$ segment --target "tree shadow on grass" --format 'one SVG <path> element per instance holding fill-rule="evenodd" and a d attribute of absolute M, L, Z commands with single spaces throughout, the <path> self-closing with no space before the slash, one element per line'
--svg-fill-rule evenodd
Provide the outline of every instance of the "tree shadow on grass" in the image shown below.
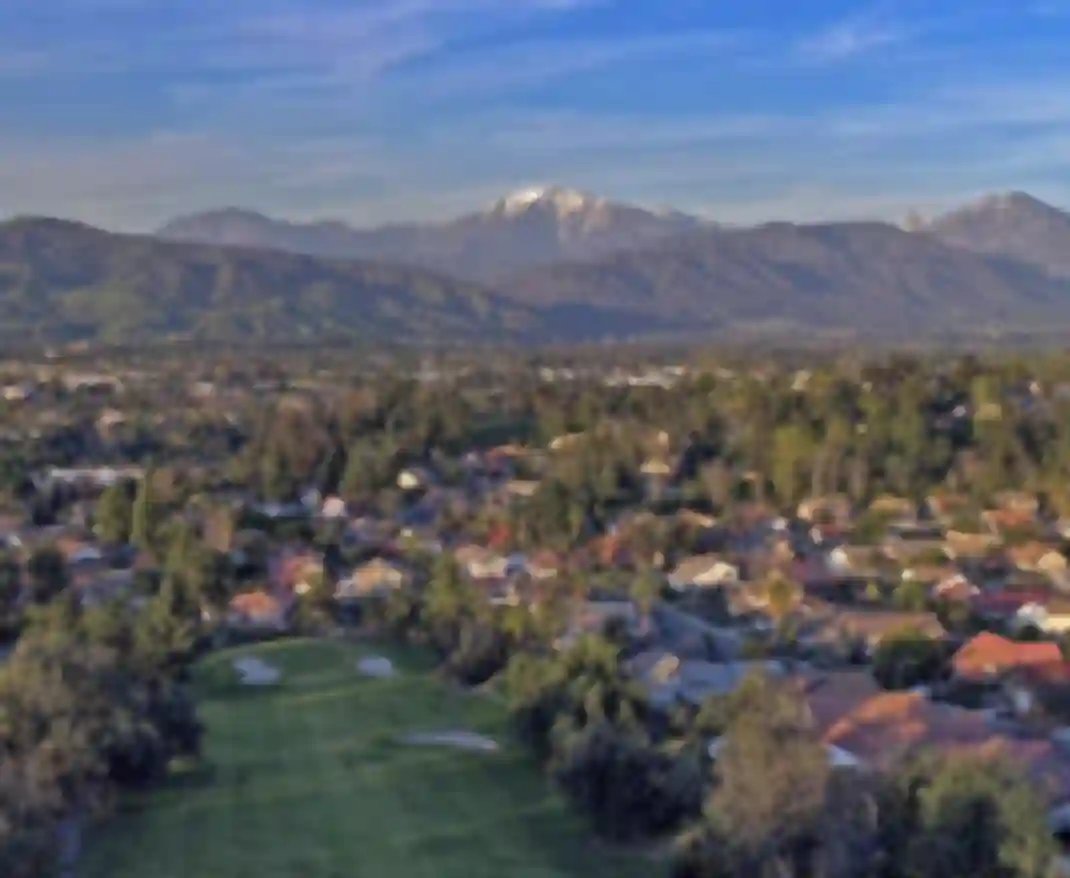
<path fill-rule="evenodd" d="M 205 789 L 216 784 L 219 778 L 219 773 L 215 765 L 205 760 L 179 760 L 170 767 L 166 780 L 159 786 L 143 792 L 130 793 L 119 800 L 118 811 L 125 813 L 138 813 L 151 810 L 158 801 L 161 794 L 174 794 L 183 795 L 191 791 Z"/>

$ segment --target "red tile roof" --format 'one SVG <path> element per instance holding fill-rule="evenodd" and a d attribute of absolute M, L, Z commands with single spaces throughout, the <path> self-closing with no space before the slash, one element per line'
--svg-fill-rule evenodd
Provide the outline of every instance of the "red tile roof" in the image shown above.
<path fill-rule="evenodd" d="M 247 618 L 262 618 L 266 616 L 272 616 L 281 614 L 283 607 L 278 598 L 263 591 L 254 591 L 236 595 L 229 603 L 230 610 Z"/>
<path fill-rule="evenodd" d="M 824 733 L 824 742 L 841 747 L 863 760 L 876 765 L 885 765 L 919 748 L 928 747 L 978 747 L 991 740 L 992 735 L 983 714 L 944 704 L 936 704 L 919 692 L 885 692 L 866 700 L 854 710 L 836 720 Z"/>
<path fill-rule="evenodd" d="M 1061 652 L 1057 644 L 1048 642 L 1038 643 L 1019 643 L 990 632 L 983 632 L 972 639 L 957 651 L 953 658 L 953 667 L 956 675 L 965 679 L 985 679 L 994 674 L 1001 674 L 1011 670 L 1034 666 L 1058 664 L 1062 662 Z"/>

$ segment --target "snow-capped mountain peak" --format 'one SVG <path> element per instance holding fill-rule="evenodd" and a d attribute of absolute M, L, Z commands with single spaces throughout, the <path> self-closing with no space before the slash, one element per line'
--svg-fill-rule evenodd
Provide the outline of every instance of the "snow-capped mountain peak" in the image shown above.
<path fill-rule="evenodd" d="M 604 204 L 605 200 L 579 191 L 557 186 L 537 186 L 518 190 L 506 196 L 494 206 L 497 211 L 506 215 L 515 215 L 520 214 L 536 206 L 549 206 L 561 217 L 581 212 Z"/>

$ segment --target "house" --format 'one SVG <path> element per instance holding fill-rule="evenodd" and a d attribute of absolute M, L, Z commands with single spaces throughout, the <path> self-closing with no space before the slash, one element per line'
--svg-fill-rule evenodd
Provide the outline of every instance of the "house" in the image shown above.
<path fill-rule="evenodd" d="M 1006 534 L 1034 528 L 1036 524 L 1035 515 L 1020 509 L 1011 509 L 997 508 L 983 511 L 980 516 L 981 523 L 989 533 L 1001 538 Z"/>
<path fill-rule="evenodd" d="M 1064 722 L 1070 717 L 1070 664 L 1060 659 L 1056 661 L 1035 664 L 1010 670 L 1002 679 L 1002 692 L 1005 708 L 1018 719 L 1044 723 L 1057 719 Z"/>
<path fill-rule="evenodd" d="M 620 533 L 614 533 L 593 538 L 586 548 L 586 553 L 591 561 L 595 564 L 605 568 L 619 568 L 631 566 L 634 560 L 633 553 L 624 535 Z"/>
<path fill-rule="evenodd" d="M 834 523 L 845 524 L 851 521 L 852 505 L 850 499 L 845 495 L 837 494 L 827 496 L 810 498 L 803 501 L 798 505 L 796 513 L 798 518 L 811 523 Z"/>
<path fill-rule="evenodd" d="M 535 553 L 526 559 L 523 566 L 524 572 L 534 579 L 539 580 L 551 579 L 557 575 L 563 565 L 560 557 L 555 552 L 544 550 Z"/>
<path fill-rule="evenodd" d="M 509 568 L 509 559 L 498 553 L 478 545 L 470 544 L 456 549 L 454 553 L 454 558 L 463 571 L 472 579 L 501 579 L 506 576 Z"/>
<path fill-rule="evenodd" d="M 1059 806 L 1070 798 L 1070 764 L 1058 734 L 1030 734 L 1023 727 L 1007 734 L 983 712 L 932 701 L 919 692 L 883 692 L 843 712 L 827 712 L 816 724 L 825 744 L 838 747 L 858 759 L 862 766 L 895 771 L 906 757 L 918 752 L 932 752 L 951 758 L 961 754 L 977 758 L 1007 760 L 1018 765 L 1051 805 Z M 1048 814 L 1053 826 L 1061 815 L 1058 807 Z"/>
<path fill-rule="evenodd" d="M 334 597 L 341 601 L 362 599 L 371 596 L 387 595 L 408 586 L 411 581 L 411 574 L 399 565 L 381 557 L 377 557 L 355 568 L 352 572 L 337 583 Z"/>
<path fill-rule="evenodd" d="M 952 669 L 956 679 L 972 682 L 992 682 L 1008 672 L 1028 667 L 1049 665 L 1063 661 L 1059 646 L 1054 643 L 1021 643 L 1013 641 L 991 632 L 982 632 L 963 645 L 952 657 Z"/>
<path fill-rule="evenodd" d="M 134 583 L 135 573 L 132 569 L 120 570 L 72 572 L 70 583 L 82 606 L 88 608 L 102 605 L 130 591 Z"/>
<path fill-rule="evenodd" d="M 887 557 L 904 566 L 921 563 L 943 563 L 947 558 L 943 535 L 935 532 L 931 535 L 916 532 L 890 534 L 883 543 L 884 552 Z"/>
<path fill-rule="evenodd" d="M 1062 553 L 1053 547 L 1042 542 L 1033 540 L 1020 545 L 1008 547 L 1005 554 L 1010 562 L 1016 569 L 1041 573 L 1054 582 L 1062 582 L 1066 578 L 1068 567 L 1067 559 Z"/>
<path fill-rule="evenodd" d="M 427 469 L 420 467 L 409 467 L 401 470 L 398 474 L 396 480 L 397 487 L 405 491 L 413 491 L 425 488 L 431 484 L 431 475 Z"/>
<path fill-rule="evenodd" d="M 864 703 L 883 691 L 869 669 L 858 668 L 847 670 L 830 670 L 817 673 L 810 671 L 793 678 L 792 682 L 803 695 L 808 708 L 809 718 L 816 729 L 823 730 L 829 728 L 840 718 L 851 713 Z"/>
<path fill-rule="evenodd" d="M 948 561 L 943 563 L 915 563 L 904 567 L 900 573 L 900 583 L 917 583 L 929 589 L 958 574 L 958 569 Z"/>
<path fill-rule="evenodd" d="M 955 530 L 948 530 L 945 535 L 945 552 L 951 559 L 983 558 L 1000 544 L 999 538 L 991 532 L 981 533 L 973 533 Z"/>
<path fill-rule="evenodd" d="M 320 510 L 320 517 L 327 519 L 336 519 L 345 518 L 348 513 L 345 501 L 336 496 L 330 496 L 323 500 Z"/>
<path fill-rule="evenodd" d="M 661 457 L 652 457 L 644 460 L 640 467 L 640 472 L 644 477 L 659 479 L 666 479 L 670 478 L 673 472 L 673 467 L 668 461 Z"/>
<path fill-rule="evenodd" d="M 98 467 L 64 468 L 54 467 L 48 470 L 41 481 L 45 484 L 53 485 L 58 484 L 77 485 L 81 484 L 99 488 L 104 488 L 126 479 L 135 480 L 140 480 L 144 473 L 143 468 L 135 466 L 116 467 L 102 466 Z M 35 476 L 34 482 L 40 482 Z"/>
<path fill-rule="evenodd" d="M 916 504 L 907 498 L 885 494 L 874 499 L 869 506 L 869 511 L 874 514 L 896 520 L 913 520 L 917 513 Z"/>
<path fill-rule="evenodd" d="M 560 451 L 571 447 L 584 438 L 585 433 L 581 432 L 563 434 L 553 438 L 549 444 L 550 451 Z"/>
<path fill-rule="evenodd" d="M 813 617 L 804 619 L 800 626 L 799 643 L 813 647 L 848 648 L 856 644 L 861 645 L 870 655 L 886 637 L 909 632 L 916 632 L 935 639 L 946 637 L 946 632 L 934 613 L 922 612 L 907 612 L 857 609 L 845 610 L 831 610 L 823 608 Z"/>
<path fill-rule="evenodd" d="M 774 661 L 755 661 L 713 662 L 695 659 L 683 659 L 671 652 L 656 650 L 641 653 L 627 662 L 626 669 L 630 676 L 644 687 L 652 705 L 661 709 L 667 709 L 681 701 L 696 706 L 700 705 L 708 698 L 732 694 L 751 673 L 763 673 L 778 677 L 784 674 L 782 664 Z"/>
<path fill-rule="evenodd" d="M 942 493 L 928 496 L 925 501 L 924 508 L 933 519 L 938 522 L 949 522 L 957 516 L 968 511 L 971 505 L 971 500 L 967 495 L 954 493 Z"/>
<path fill-rule="evenodd" d="M 283 631 L 288 628 L 292 602 L 262 590 L 241 593 L 230 600 L 227 613 L 227 624 L 233 627 L 248 630 L 273 631 Z"/>
<path fill-rule="evenodd" d="M 676 515 L 677 521 L 686 526 L 703 530 L 709 530 L 713 529 L 718 525 L 719 521 L 716 517 L 702 513 L 694 509 L 689 508 L 685 508 L 678 511 Z"/>
<path fill-rule="evenodd" d="M 604 634 L 609 626 L 615 624 L 622 624 L 628 632 L 636 636 L 648 628 L 648 622 L 642 618 L 635 603 L 629 600 L 614 600 L 596 601 L 590 600 L 579 603 L 575 608 L 566 633 L 556 640 L 554 645 L 557 650 L 567 650 L 584 634 Z"/>
<path fill-rule="evenodd" d="M 102 565 L 104 561 L 104 553 L 100 546 L 90 540 L 69 535 L 65 535 L 56 540 L 56 547 L 64 557 L 68 565 L 73 567 L 97 565 Z"/>
<path fill-rule="evenodd" d="M 1042 604 L 1051 599 L 1051 592 L 1047 589 L 1034 588 L 1028 589 L 1002 590 L 982 592 L 971 600 L 971 607 L 976 614 L 990 623 L 1010 623 L 1022 608 L 1034 604 Z"/>
<path fill-rule="evenodd" d="M 318 553 L 302 550 L 286 549 L 270 557 L 267 566 L 268 578 L 275 593 L 302 595 L 308 593 L 317 580 L 324 576 L 323 556 Z"/>
<path fill-rule="evenodd" d="M 307 507 L 299 502 L 284 503 L 271 501 L 262 503 L 254 504 L 251 508 L 253 512 L 273 520 L 298 519 L 307 518 L 309 513 Z"/>
<path fill-rule="evenodd" d="M 716 554 L 692 556 L 681 561 L 668 576 L 668 583 L 673 589 L 682 590 L 692 587 L 707 587 L 734 584 L 740 582 L 740 572 L 739 567 L 728 562 Z"/>
<path fill-rule="evenodd" d="M 842 575 L 851 575 L 869 577 L 877 577 L 879 573 L 879 567 L 882 560 L 882 552 L 878 547 L 872 546 L 850 545 L 844 544 L 831 549 L 826 555 L 826 567 L 830 573 Z"/>
<path fill-rule="evenodd" d="M 644 460 L 639 468 L 646 496 L 652 499 L 660 499 L 665 497 L 675 473 L 675 466 L 662 456 L 656 456 Z"/>
<path fill-rule="evenodd" d="M 835 718 L 823 731 L 822 738 L 824 743 L 842 748 L 864 764 L 880 768 L 893 768 L 904 758 L 919 751 L 934 749 L 947 752 L 969 750 L 982 751 L 988 748 L 996 749 L 1001 741 L 1000 736 L 990 727 L 983 713 L 932 701 L 920 692 L 885 692 L 873 696 L 843 715 Z"/>
<path fill-rule="evenodd" d="M 955 572 L 936 583 L 931 590 L 931 594 L 935 599 L 957 602 L 967 602 L 981 593 L 979 588 L 967 576 L 960 572 Z"/>
<path fill-rule="evenodd" d="M 1019 631 L 1030 629 L 1035 629 L 1045 634 L 1064 634 L 1070 631 L 1070 604 L 1064 599 L 1060 600 L 1049 598 L 1045 600 L 1026 603 L 1019 608 L 1010 622 L 1012 628 Z"/>
<path fill-rule="evenodd" d="M 1035 518 L 1039 510 L 1039 502 L 1036 495 L 1026 491 L 1009 490 L 997 493 L 993 499 L 999 509 L 1016 512 Z"/>
<path fill-rule="evenodd" d="M 527 479 L 512 479 L 505 484 L 504 488 L 506 495 L 516 498 L 531 498 L 537 491 L 540 484 L 539 480 Z"/>

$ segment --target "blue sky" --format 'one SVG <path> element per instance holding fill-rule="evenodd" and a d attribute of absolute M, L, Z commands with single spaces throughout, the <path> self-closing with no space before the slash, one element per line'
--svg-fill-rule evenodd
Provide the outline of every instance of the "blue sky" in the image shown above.
<path fill-rule="evenodd" d="M 1021 188 L 1063 206 L 1070 198 L 1070 0 L 887 0 L 866 5 L 830 0 L 141 0 L 2 0 L 0 12 L 0 213 L 43 213 L 78 218 L 117 229 L 148 229 L 176 214 L 236 204 L 295 219 L 337 217 L 359 224 L 450 216 L 472 210 L 517 187 L 555 182 L 638 203 L 675 206 L 726 221 L 902 216 L 909 208 L 929 212 L 988 191 Z"/>

